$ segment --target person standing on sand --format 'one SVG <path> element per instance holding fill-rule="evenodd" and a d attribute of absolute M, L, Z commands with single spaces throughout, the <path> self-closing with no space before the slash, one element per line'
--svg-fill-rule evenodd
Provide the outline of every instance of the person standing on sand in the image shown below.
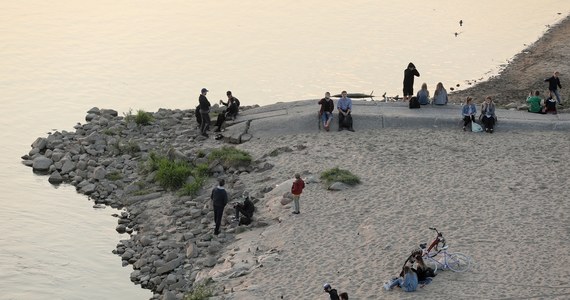
<path fill-rule="evenodd" d="M 323 287 L 324 291 L 325 292 L 329 294 L 331 300 L 340 300 L 337 290 L 332 288 L 330 284 L 326 283 L 325 283 Z"/>
<path fill-rule="evenodd" d="M 342 90 L 341 97 L 337 104 L 337 108 L 339 112 L 339 126 L 338 131 L 342 131 L 347 126 L 348 130 L 354 132 L 352 118 L 351 114 L 352 108 L 352 100 L 347 97 L 347 92 Z"/>
<path fill-rule="evenodd" d="M 559 72 L 557 71 L 555 72 L 554 72 L 553 76 L 544 80 L 545 82 L 549 82 L 549 91 L 551 91 L 556 97 L 558 105 L 562 104 L 561 103 L 561 99 L 560 95 L 558 91 L 558 88 L 562 89 L 559 78 Z"/>
<path fill-rule="evenodd" d="M 213 203 L 214 215 L 215 226 L 214 235 L 218 235 L 220 232 L 220 227 L 225 207 L 228 202 L 228 196 L 226 191 L 224 187 L 225 183 L 225 179 L 219 179 L 219 185 L 213 189 L 211 193 L 211 199 Z"/>
<path fill-rule="evenodd" d="M 202 137 L 203 136 L 208 137 L 207 130 L 209 129 L 210 121 L 209 113 L 211 104 L 210 103 L 206 97 L 206 95 L 208 91 L 206 88 L 202 88 L 201 93 L 199 97 L 199 107 L 201 119 L 201 123 L 200 129 Z"/>
<path fill-rule="evenodd" d="M 404 96 L 403 101 L 409 101 L 410 97 L 413 96 L 414 90 L 413 92 L 414 76 L 420 77 L 420 73 L 417 70 L 415 66 L 412 62 L 410 62 L 407 67 L 404 71 L 403 90 L 403 94 Z"/>
<path fill-rule="evenodd" d="M 300 207 L 299 200 L 303 190 L 305 186 L 305 184 L 301 177 L 299 173 L 295 174 L 295 180 L 292 185 L 291 192 L 293 196 L 294 204 L 294 209 L 293 214 L 299 214 L 300 212 Z"/>
<path fill-rule="evenodd" d="M 325 98 L 323 98 L 317 103 L 322 106 L 320 108 L 319 114 L 321 117 L 321 121 L 323 122 L 323 126 L 326 131 L 329 131 L 330 127 L 330 124 L 333 118 L 334 105 L 334 101 L 330 98 L 330 94 L 331 93 L 327 92 L 325 94 Z"/>

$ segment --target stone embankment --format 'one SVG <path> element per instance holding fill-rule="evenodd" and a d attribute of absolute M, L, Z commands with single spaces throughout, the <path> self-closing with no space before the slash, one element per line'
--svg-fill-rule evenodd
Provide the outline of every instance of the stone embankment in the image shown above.
<path fill-rule="evenodd" d="M 267 226 L 268 222 L 258 216 L 250 226 L 238 226 L 229 219 L 235 212 L 229 204 L 223 222 L 230 228 L 218 236 L 213 236 L 213 213 L 210 207 L 209 190 L 214 184 L 217 177 L 224 177 L 231 199 L 238 199 L 249 192 L 255 204 L 271 186 L 258 191 L 247 190 L 240 178 L 240 174 L 265 171 L 274 167 L 262 158 L 248 166 L 240 167 L 228 167 L 216 160 L 211 161 L 206 158 L 210 151 L 229 142 L 239 143 L 247 135 L 248 121 L 239 124 L 246 132 L 239 130 L 222 140 L 207 139 L 199 135 L 193 110 L 171 110 L 163 109 L 151 114 L 154 120 L 150 125 L 141 126 L 121 116 L 114 110 L 93 108 L 87 112 L 86 124 L 76 124 L 74 132 L 63 131 L 54 132 L 33 142 L 31 151 L 22 157 L 24 165 L 32 167 L 35 172 L 49 175 L 49 181 L 53 184 L 67 183 L 75 186 L 77 191 L 93 200 L 95 208 L 103 208 L 107 205 L 123 210 L 118 216 L 117 232 L 130 234 L 128 238 L 121 241 L 113 252 L 120 256 L 123 266 L 132 265 L 131 281 L 153 291 L 155 299 L 180 299 L 195 286 L 196 277 L 200 271 L 207 270 L 224 261 L 221 255 L 227 244 L 235 240 L 235 235 L 250 228 Z M 152 151 L 163 154 L 173 160 L 184 160 L 193 165 L 208 164 L 210 177 L 197 196 L 178 196 L 175 192 L 166 190 L 154 182 L 154 173 L 146 171 L 145 166 Z M 232 272 L 231 267 L 226 273 L 229 277 L 247 275 L 248 269 L 241 268 L 238 272 Z"/>

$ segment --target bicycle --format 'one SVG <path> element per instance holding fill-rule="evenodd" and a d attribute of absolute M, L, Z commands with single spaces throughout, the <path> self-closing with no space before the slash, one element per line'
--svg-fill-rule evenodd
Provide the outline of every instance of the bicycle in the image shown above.
<path fill-rule="evenodd" d="M 430 245 L 426 250 L 427 243 L 420 244 L 423 253 L 422 257 L 425 264 L 436 272 L 438 269 L 444 270 L 449 269 L 455 272 L 464 272 L 470 269 L 471 265 L 471 258 L 465 254 L 459 253 L 448 253 L 448 246 L 446 243 L 442 233 L 435 228 L 430 227 L 430 229 L 435 231 L 437 235 Z M 438 249 L 440 242 L 443 246 L 439 249 Z"/>

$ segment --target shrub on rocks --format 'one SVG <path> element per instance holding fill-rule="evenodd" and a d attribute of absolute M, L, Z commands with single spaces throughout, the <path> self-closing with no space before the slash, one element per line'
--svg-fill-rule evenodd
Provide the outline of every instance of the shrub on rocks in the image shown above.
<path fill-rule="evenodd" d="M 207 299 L 213 295 L 212 290 L 208 286 L 204 284 L 205 285 L 198 285 L 189 293 L 185 295 L 184 300 L 203 300 Z"/>
<path fill-rule="evenodd" d="M 130 109 L 128 113 L 125 113 L 125 120 L 127 123 L 132 122 L 134 121 L 137 125 L 141 126 L 150 125 L 150 123 L 154 121 L 154 117 L 149 113 L 144 111 L 145 110 L 137 110 L 136 116 L 132 114 L 132 109 Z"/>
<path fill-rule="evenodd" d="M 225 168 L 233 167 L 247 166 L 251 163 L 252 159 L 251 155 L 244 151 L 231 147 L 225 146 L 221 148 L 213 150 L 208 156 L 209 161 L 219 160 Z"/>

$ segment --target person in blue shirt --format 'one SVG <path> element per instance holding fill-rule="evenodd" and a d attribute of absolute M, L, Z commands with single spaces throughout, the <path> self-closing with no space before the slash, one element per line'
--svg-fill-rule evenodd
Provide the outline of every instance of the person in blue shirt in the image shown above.
<path fill-rule="evenodd" d="M 421 105 L 426 105 L 430 103 L 430 94 L 428 89 L 427 88 L 427 84 L 425 83 L 423 83 L 420 90 L 418 91 L 417 96 L 418 100 Z"/>
<path fill-rule="evenodd" d="M 352 107 L 352 100 L 347 97 L 347 92 L 342 90 L 341 97 L 337 104 L 337 108 L 339 112 L 339 127 L 338 131 L 342 131 L 346 127 L 350 131 L 354 132 L 352 119 L 351 115 Z"/>
<path fill-rule="evenodd" d="M 466 102 L 462 109 L 462 114 L 464 123 L 463 126 L 463 130 L 466 131 L 466 127 L 470 122 L 474 122 L 475 120 L 476 110 L 476 106 L 472 102 L 472 97 L 467 97 Z"/>
<path fill-rule="evenodd" d="M 419 284 L 417 274 L 412 269 L 412 268 L 408 266 L 404 266 L 404 276 L 402 277 L 392 279 L 391 282 L 385 284 L 384 286 L 385 290 L 390 290 L 397 286 L 401 287 L 403 291 L 408 292 L 413 292 L 417 290 Z"/>

